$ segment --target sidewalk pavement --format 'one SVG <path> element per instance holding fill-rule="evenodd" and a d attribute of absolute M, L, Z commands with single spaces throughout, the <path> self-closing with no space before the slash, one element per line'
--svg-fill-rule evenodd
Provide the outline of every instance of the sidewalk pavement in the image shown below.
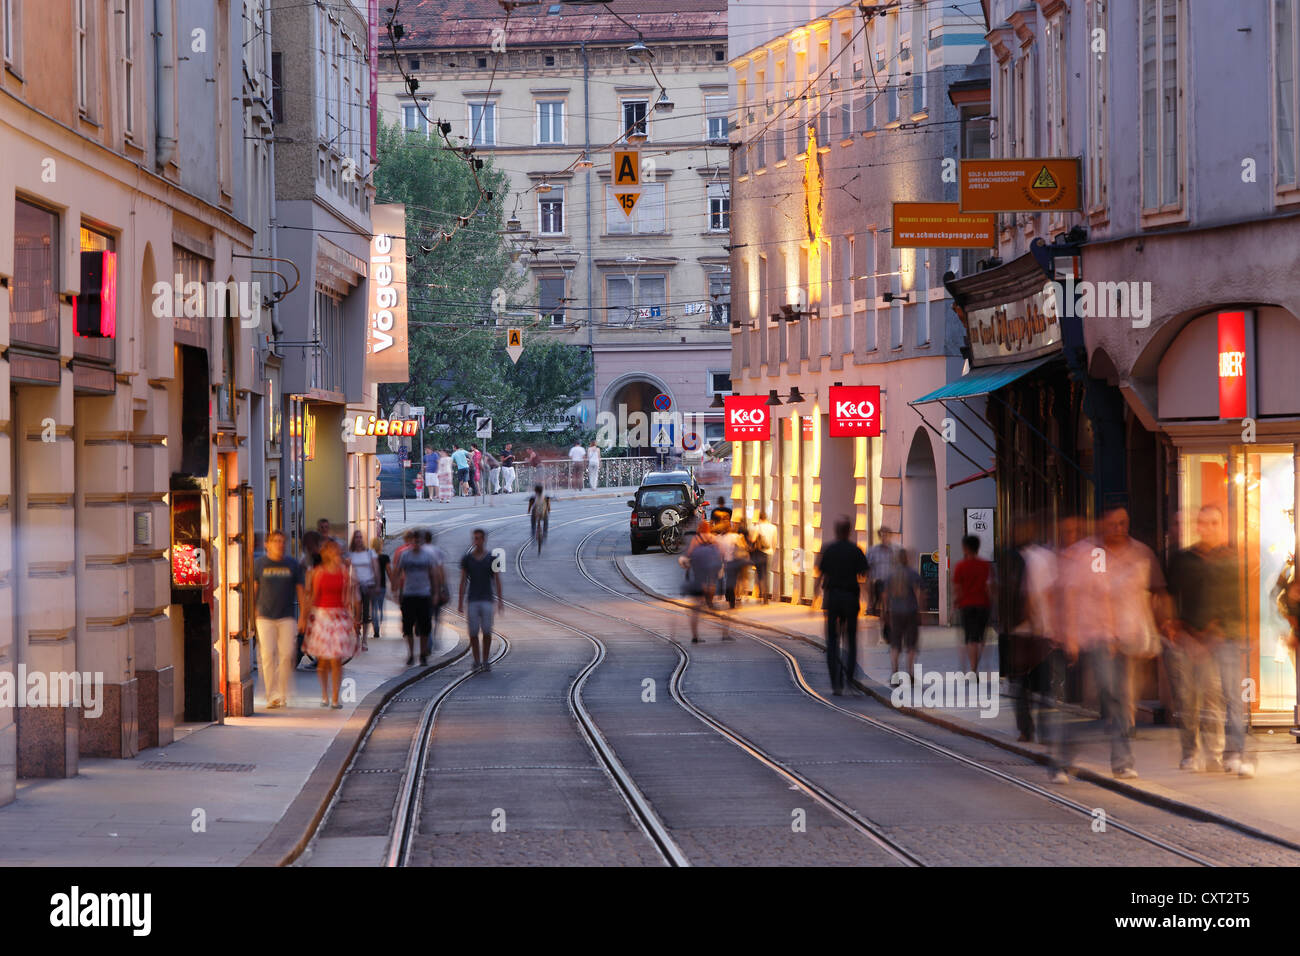
<path fill-rule="evenodd" d="M 293 676 L 289 708 L 268 713 L 260 674 L 255 676 L 255 715 L 211 724 L 181 724 L 171 745 L 143 750 L 133 759 L 81 758 L 76 778 L 19 780 L 15 802 L 0 808 L 0 865 L 129 866 L 221 866 L 250 862 L 274 866 L 305 843 L 308 828 L 327 803 L 351 755 L 377 708 L 404 686 L 468 647 L 460 630 L 442 623 L 429 667 L 405 668 L 406 646 L 400 635 L 400 616 L 396 603 L 389 599 L 380 638 L 344 666 L 343 678 L 356 682 L 354 694 L 342 693 L 340 710 L 321 709 L 319 678 L 306 659 Z"/>
<path fill-rule="evenodd" d="M 1177 769 L 1182 754 L 1176 726 L 1139 724 L 1132 744 L 1139 780 L 1115 780 L 1110 770 L 1108 741 L 1084 741 L 1075 762 L 1077 776 L 1140 800 L 1200 815 L 1288 842 L 1300 849 L 1300 817 L 1296 810 L 1296 795 L 1300 790 L 1300 749 L 1286 728 L 1255 728 L 1247 738 L 1247 751 L 1257 770 L 1253 780 L 1223 773 L 1196 773 Z M 975 737 L 1045 764 L 1048 749 L 1040 743 L 1018 741 L 1014 698 L 1003 692 L 996 714 L 983 715 L 978 708 L 899 708 L 906 713 L 971 737 Z M 804 640 L 825 650 L 823 614 L 809 606 L 778 603 L 763 605 L 751 599 L 725 614 L 734 620 Z M 680 586 L 683 572 L 674 555 L 652 554 L 616 558 L 617 565 L 632 584 L 659 598 L 685 605 Z M 858 685 L 883 703 L 890 703 L 890 654 L 882 640 L 878 617 L 861 617 L 858 624 Z M 960 628 L 922 626 L 917 660 L 923 671 L 967 671 Z M 980 669 L 998 673 L 997 642 L 985 644 Z"/>

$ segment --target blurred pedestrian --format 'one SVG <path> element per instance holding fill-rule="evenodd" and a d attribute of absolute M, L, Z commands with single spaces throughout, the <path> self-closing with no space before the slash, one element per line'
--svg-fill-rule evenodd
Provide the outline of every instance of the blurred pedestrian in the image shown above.
<path fill-rule="evenodd" d="M 382 594 L 383 585 L 380 576 L 375 553 L 368 548 L 363 533 L 356 529 L 350 542 L 348 559 L 358 591 L 358 600 L 360 612 L 355 622 L 357 635 L 360 641 L 362 651 L 368 651 L 368 640 L 366 629 L 368 625 L 372 627 L 377 639 L 378 633 L 373 617 L 373 595 L 377 586 Z"/>
<path fill-rule="evenodd" d="M 450 503 L 453 492 L 453 458 L 450 452 L 444 451 L 440 456 L 438 461 L 437 482 L 438 500 L 443 503 Z"/>
<path fill-rule="evenodd" d="M 747 519 L 743 515 L 732 522 L 733 546 L 733 561 L 735 565 L 732 584 L 732 608 L 736 607 L 747 596 L 752 595 L 753 587 L 750 581 L 750 572 L 753 567 L 751 548 L 751 533 Z"/>
<path fill-rule="evenodd" d="M 470 453 L 457 444 L 453 444 L 453 451 L 451 456 L 456 472 L 456 481 L 459 496 L 465 497 L 469 496 L 470 487 L 469 483 L 470 475 Z"/>
<path fill-rule="evenodd" d="M 307 590 L 308 598 L 300 616 L 300 625 L 306 632 L 305 651 L 316 659 L 322 694 L 321 707 L 342 708 L 339 698 L 342 676 L 343 661 L 355 655 L 358 645 L 354 622 L 357 599 L 355 582 L 343 560 L 338 542 L 327 537 L 320 550 L 321 564 L 310 573 Z"/>
<path fill-rule="evenodd" d="M 371 613 L 374 624 L 374 638 L 379 640 L 385 614 L 387 590 L 390 582 L 389 568 L 391 563 L 391 557 L 384 552 L 384 543 L 382 537 L 375 537 L 371 540 L 370 547 L 376 556 L 376 563 L 378 571 L 377 586 L 372 593 L 372 609 Z"/>
<path fill-rule="evenodd" d="M 1038 696 L 1039 725 L 1043 724 L 1045 708 L 1052 706 L 1049 700 L 1052 645 L 1049 640 L 1054 628 L 1051 620 L 1056 573 L 1056 555 L 1039 542 L 1039 524 L 1031 516 L 1012 523 L 1016 547 L 1009 553 L 1007 591 L 1012 602 L 1003 618 L 1009 629 L 1009 674 L 1016 691 L 1016 719 L 1020 742 L 1034 741 L 1036 730 L 1046 730 L 1045 726 L 1035 727 L 1033 697 Z"/>
<path fill-rule="evenodd" d="M 426 665 L 431 651 L 434 607 L 434 601 L 441 588 L 442 563 L 432 548 L 426 548 L 423 532 L 413 530 L 406 533 L 406 544 L 394 557 L 394 588 L 399 593 L 402 618 L 402 632 L 408 648 L 407 667 L 414 665 L 417 641 L 418 641 L 420 666 Z"/>
<path fill-rule="evenodd" d="M 868 578 L 869 586 L 869 614 L 882 616 L 882 598 L 884 587 L 893 572 L 896 561 L 895 548 L 891 543 L 892 533 L 889 528 L 881 528 L 878 533 L 878 543 L 868 550 L 867 555 L 869 570 Z"/>
<path fill-rule="evenodd" d="M 470 488 L 471 496 L 476 497 L 480 494 L 483 475 L 482 467 L 483 463 L 483 453 L 477 444 L 472 444 L 470 459 Z"/>
<path fill-rule="evenodd" d="M 542 484 L 536 484 L 532 495 L 528 499 L 527 509 L 530 517 L 530 534 L 536 543 L 537 553 L 541 554 L 543 544 L 549 530 L 549 516 L 551 505 L 551 498 L 545 494 Z"/>
<path fill-rule="evenodd" d="M 267 710 L 287 707 L 290 673 L 296 664 L 295 653 L 296 626 L 295 603 L 299 608 L 307 602 L 303 569 L 299 562 L 285 555 L 285 537 L 279 530 L 270 532 L 266 539 L 266 554 L 255 561 L 253 575 L 253 600 L 255 604 L 259 663 L 267 701 Z"/>
<path fill-rule="evenodd" d="M 441 456 L 436 449 L 430 448 L 424 457 L 425 484 L 428 500 L 434 499 L 437 486 L 439 465 Z"/>
<path fill-rule="evenodd" d="M 826 651 L 833 695 L 841 696 L 845 686 L 852 687 L 857 661 L 857 624 L 868 568 L 866 556 L 858 545 L 851 540 L 852 522 L 848 517 L 842 517 L 836 521 L 834 528 L 835 541 L 821 550 L 816 557 L 815 569 L 821 588 L 823 609 L 825 617 Z"/>
<path fill-rule="evenodd" d="M 711 609 L 723 566 L 722 555 L 710 524 L 701 522 L 691 543 L 679 561 L 687 570 L 687 589 L 690 595 L 697 598 L 697 603 L 692 605 L 690 616 L 692 643 L 702 643 L 699 633 L 699 616 L 704 609 Z M 723 640 L 732 640 L 724 622 Z"/>
<path fill-rule="evenodd" d="M 765 511 L 760 510 L 757 514 L 755 523 L 752 528 L 750 555 L 754 568 L 760 602 L 766 604 L 770 599 L 770 588 L 768 576 L 770 561 L 776 539 L 776 527 L 768 519 Z"/>
<path fill-rule="evenodd" d="M 1155 618 L 1155 600 L 1165 589 L 1165 578 L 1152 549 L 1130 537 L 1128 509 L 1114 505 L 1103 514 L 1101 536 L 1081 539 L 1070 548 L 1063 563 L 1067 655 L 1078 658 L 1092 677 L 1097 690 L 1103 725 L 1109 725 L 1112 773 L 1119 779 L 1137 778 L 1130 740 L 1133 723 L 1131 659 L 1154 656 L 1160 647 Z"/>
<path fill-rule="evenodd" d="M 570 460 L 570 478 L 569 487 L 577 489 L 583 487 L 583 472 L 586 466 L 587 454 L 580 442 L 575 440 L 574 445 L 569 449 L 568 456 Z"/>
<path fill-rule="evenodd" d="M 484 448 L 482 452 L 481 462 L 482 476 L 479 488 L 480 504 L 491 495 L 496 493 L 493 485 L 499 481 L 499 461 Z M 488 501 L 489 505 L 494 505 L 494 502 Z"/>
<path fill-rule="evenodd" d="M 599 487 L 599 474 L 601 463 L 601 453 L 597 444 L 594 440 L 588 445 L 587 456 L 587 471 L 588 483 L 593 490 Z"/>
<path fill-rule="evenodd" d="M 882 620 L 889 638 L 891 665 L 891 676 L 900 674 L 898 666 L 901 652 L 907 651 L 907 674 L 913 674 L 919 643 L 919 615 L 923 600 L 920 574 L 910 566 L 910 558 L 906 549 L 899 548 L 894 552 L 895 563 L 882 592 Z"/>
<path fill-rule="evenodd" d="M 515 467 L 516 461 L 512 443 L 506 443 L 501 459 L 501 465 L 500 480 L 502 493 L 513 493 L 516 477 Z"/>
<path fill-rule="evenodd" d="M 1197 515 L 1197 541 L 1189 548 L 1177 551 L 1170 563 L 1169 586 L 1172 612 L 1163 629 L 1170 643 L 1165 652 L 1177 697 L 1182 749 L 1181 770 L 1223 770 L 1246 778 L 1254 775 L 1254 765 L 1246 757 L 1242 682 L 1245 671 L 1244 618 L 1238 585 L 1239 566 L 1235 553 L 1227 544 L 1222 512 L 1216 504 L 1202 506 Z"/>
<path fill-rule="evenodd" d="M 992 600 L 992 564 L 979 556 L 980 540 L 976 535 L 963 536 L 961 544 L 963 557 L 953 568 L 952 579 L 954 594 L 954 603 L 958 610 L 962 625 L 970 672 L 977 673 L 980 655 L 990 619 Z"/>
<path fill-rule="evenodd" d="M 493 589 L 496 595 L 496 610 L 503 613 L 503 600 L 501 576 L 494 567 L 495 558 L 486 549 L 486 531 L 476 528 L 472 533 L 472 547 L 461 559 L 461 576 L 458 601 L 458 611 L 465 614 L 475 671 L 490 671 L 491 638 L 494 621 L 493 604 Z M 466 613 L 466 599 L 468 595 L 468 613 Z"/>
<path fill-rule="evenodd" d="M 319 566 L 321 560 L 319 553 L 322 541 L 319 531 L 309 530 L 303 534 L 301 545 L 302 551 L 301 561 L 304 583 L 313 568 Z M 297 636 L 297 649 L 295 661 L 295 668 L 300 665 L 304 656 L 304 645 L 306 637 L 305 627 L 300 627 Z M 308 668 L 317 666 L 312 660 Z"/>

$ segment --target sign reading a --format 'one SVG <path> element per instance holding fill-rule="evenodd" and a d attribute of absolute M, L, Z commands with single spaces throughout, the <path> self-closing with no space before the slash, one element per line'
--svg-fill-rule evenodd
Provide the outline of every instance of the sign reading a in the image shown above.
<path fill-rule="evenodd" d="M 897 202 L 893 204 L 892 248 L 994 248 L 997 244 L 995 233 L 995 218 L 992 214 L 962 213 L 958 203 Z"/>
<path fill-rule="evenodd" d="M 728 441 L 770 441 L 769 415 L 765 395 L 730 395 L 724 397 L 724 438 Z"/>
<path fill-rule="evenodd" d="M 615 147 L 612 151 L 611 176 L 612 190 L 615 200 L 626 216 L 630 219 L 641 192 L 641 165 L 640 150 Z"/>
<path fill-rule="evenodd" d="M 377 204 L 372 207 L 373 234 L 370 254 L 369 303 L 365 369 L 368 381 L 375 383 L 404 383 L 409 381 L 407 322 L 407 287 L 405 220 L 405 207 L 401 204 Z"/>
<path fill-rule="evenodd" d="M 829 437 L 877 437 L 881 434 L 880 409 L 880 386 L 830 386 L 829 391 L 829 412 L 830 418 L 828 431 Z"/>
<path fill-rule="evenodd" d="M 1246 311 L 1218 313 L 1218 362 L 1219 418 L 1224 419 L 1242 419 L 1250 416 L 1250 395 L 1247 357 L 1248 353 L 1248 320 Z"/>
<path fill-rule="evenodd" d="M 507 332 L 507 352 L 513 363 L 517 364 L 522 351 L 522 330 L 518 328 L 510 328 Z"/>
<path fill-rule="evenodd" d="M 967 159 L 960 161 L 959 204 L 962 212 L 1008 212 L 1081 211 L 1080 172 L 1080 159 L 1072 158 Z"/>

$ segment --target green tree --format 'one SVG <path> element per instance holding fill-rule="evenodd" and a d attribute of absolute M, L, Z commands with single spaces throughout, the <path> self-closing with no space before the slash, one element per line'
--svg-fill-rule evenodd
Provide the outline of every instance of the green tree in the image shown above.
<path fill-rule="evenodd" d="M 447 426 L 451 440 L 469 437 L 474 411 L 494 417 L 494 434 L 517 432 L 525 422 L 540 422 L 557 417 L 582 397 L 594 378 L 588 351 L 561 343 L 541 331 L 534 304 L 519 300 L 525 279 L 513 266 L 510 248 L 500 235 L 509 185 L 507 176 L 487 160 L 446 149 L 439 140 L 383 123 L 379 131 L 376 202 L 406 204 L 410 382 L 380 386 L 381 408 L 400 400 L 426 407 L 426 423 Z M 496 325 L 499 313 L 531 309 L 534 317 L 524 322 L 524 351 L 517 365 L 505 351 L 506 324 Z M 475 172 L 470 161 L 483 163 Z"/>

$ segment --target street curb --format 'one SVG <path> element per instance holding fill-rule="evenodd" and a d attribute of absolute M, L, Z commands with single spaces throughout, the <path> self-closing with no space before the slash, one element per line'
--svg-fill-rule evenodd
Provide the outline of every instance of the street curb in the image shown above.
<path fill-rule="evenodd" d="M 468 639 L 462 635 L 454 647 L 426 666 L 416 668 L 414 673 L 404 672 L 378 686 L 366 696 L 331 742 L 297 796 L 258 847 L 239 866 L 284 867 L 293 863 L 308 846 L 342 781 L 344 773 L 383 705 L 405 688 L 454 663 L 470 651 Z"/>
<path fill-rule="evenodd" d="M 1210 822 L 1289 849 L 1300 851 L 1300 842 L 1296 842 L 1149 788 L 1157 785 L 1140 786 L 1118 780 L 1099 772 L 1075 766 L 1073 776 L 1141 802 L 1203 822 Z M 967 722 L 952 718 L 945 718 L 921 709 L 894 706 L 888 688 L 873 681 L 865 681 L 855 676 L 852 681 L 860 690 L 896 711 L 959 734 L 988 743 L 1031 760 L 1041 765 L 1049 765 L 1049 758 L 1047 754 L 1022 746 L 1018 743 L 977 730 Z M 824 652 L 824 643 L 808 636 L 773 625 L 746 620 L 712 610 L 702 612 L 718 619 L 741 623 L 745 626 L 802 641 Z M 622 557 L 615 556 L 615 564 L 624 578 L 637 589 L 654 598 L 688 609 L 692 607 L 689 603 L 660 593 L 642 582 L 630 571 Z"/>

